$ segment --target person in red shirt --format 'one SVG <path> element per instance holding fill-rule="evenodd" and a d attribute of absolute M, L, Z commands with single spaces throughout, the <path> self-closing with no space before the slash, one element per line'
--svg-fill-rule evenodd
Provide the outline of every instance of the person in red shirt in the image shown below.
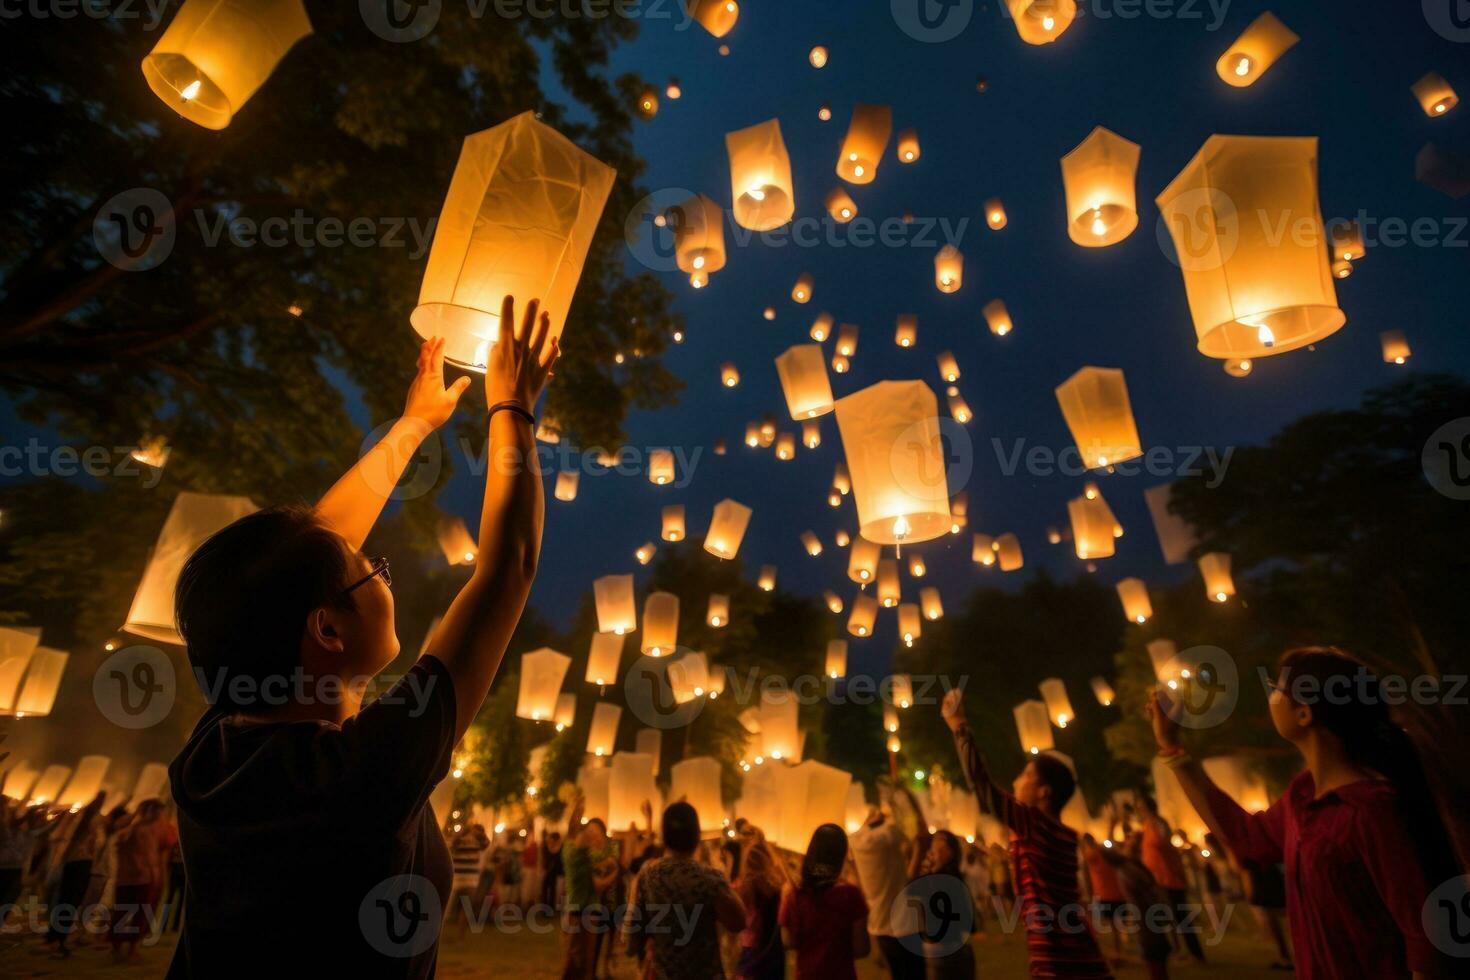
<path fill-rule="evenodd" d="M 1204 963 L 1205 958 L 1196 927 L 1181 925 L 1180 910 L 1187 903 L 1188 883 L 1182 858 L 1172 839 L 1172 830 L 1159 814 L 1156 801 L 1150 796 L 1144 794 L 1141 798 L 1144 813 L 1141 821 L 1142 839 L 1141 862 L 1153 876 L 1158 886 L 1166 892 L 1169 900 L 1168 906 L 1174 921 L 1174 945 L 1177 950 L 1181 936 L 1190 954 L 1197 962 Z"/>
<path fill-rule="evenodd" d="M 799 884 L 784 894 L 779 913 L 779 920 L 785 945 L 796 950 L 796 980 L 856 980 L 855 961 L 869 955 L 871 943 L 867 928 L 868 906 L 859 886 L 840 879 L 849 848 L 846 833 L 836 824 L 824 824 L 815 829 L 803 861 Z"/>
<path fill-rule="evenodd" d="M 1422 919 L 1430 889 L 1462 873 L 1416 751 L 1407 734 L 1392 721 L 1376 675 L 1355 658 L 1336 648 L 1314 646 L 1285 653 L 1268 701 L 1275 730 L 1301 753 L 1306 765 L 1279 801 L 1262 813 L 1249 813 L 1219 788 L 1179 744 L 1178 704 L 1160 690 L 1147 704 L 1161 755 L 1204 820 L 1240 860 L 1264 865 L 1285 862 L 1287 907 L 1298 977 L 1313 980 L 1353 977 L 1392 978 L 1461 975 L 1428 939 Z"/>
<path fill-rule="evenodd" d="M 1120 965 L 1122 960 L 1121 937 L 1117 920 L 1119 907 L 1125 900 L 1116 869 L 1105 859 L 1103 848 L 1090 833 L 1083 835 L 1078 850 L 1088 872 L 1084 882 L 1087 887 L 1090 900 L 1096 907 L 1099 918 L 1108 922 L 1113 935 L 1114 954 L 1113 965 Z"/>

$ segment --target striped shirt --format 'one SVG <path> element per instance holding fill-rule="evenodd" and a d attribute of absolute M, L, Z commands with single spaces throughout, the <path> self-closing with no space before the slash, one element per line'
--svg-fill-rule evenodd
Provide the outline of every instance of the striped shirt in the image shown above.
<path fill-rule="evenodd" d="M 1031 977 L 1111 978 L 1089 926 L 1087 912 L 1080 895 L 1078 880 L 1077 834 L 1036 807 L 1023 804 L 993 782 L 967 725 L 955 732 L 956 751 L 982 810 L 992 815 L 1012 832 L 1009 851 L 1017 894 L 1027 933 Z"/>

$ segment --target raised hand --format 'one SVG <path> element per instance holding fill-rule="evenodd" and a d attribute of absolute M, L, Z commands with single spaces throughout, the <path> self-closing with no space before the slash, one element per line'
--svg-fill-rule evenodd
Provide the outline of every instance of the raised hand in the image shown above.
<path fill-rule="evenodd" d="M 506 296 L 502 305 L 500 338 L 490 349 L 485 380 L 488 405 L 511 400 L 531 412 L 551 374 L 554 363 L 559 354 L 558 340 L 549 337 L 550 315 L 539 310 L 539 300 L 533 299 L 527 303 L 520 325 L 516 325 L 513 296 Z"/>
<path fill-rule="evenodd" d="M 942 703 L 942 714 L 947 725 L 953 731 L 957 731 L 966 724 L 963 703 L 963 693 L 958 687 L 947 692 Z"/>
<path fill-rule="evenodd" d="M 423 421 L 433 428 L 443 425 L 452 414 L 461 396 L 471 383 L 470 377 L 462 377 L 446 388 L 443 371 L 445 342 L 443 338 L 436 337 L 423 341 L 417 363 L 417 371 L 407 394 L 404 417 Z"/>
<path fill-rule="evenodd" d="M 1170 706 L 1166 701 L 1167 695 L 1163 688 L 1156 688 L 1146 701 L 1146 713 L 1150 720 L 1156 741 L 1162 751 L 1173 751 L 1179 748 L 1179 725 L 1169 710 Z"/>

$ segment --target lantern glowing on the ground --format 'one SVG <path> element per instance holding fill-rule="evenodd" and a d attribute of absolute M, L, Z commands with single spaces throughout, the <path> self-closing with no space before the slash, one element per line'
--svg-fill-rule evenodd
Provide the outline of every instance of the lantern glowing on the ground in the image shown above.
<path fill-rule="evenodd" d="M 793 287 L 791 295 L 793 301 L 799 304 L 804 304 L 810 300 L 813 291 L 814 281 L 810 273 L 803 272 L 796 281 Z"/>
<path fill-rule="evenodd" d="M 550 721 L 555 713 L 558 694 L 571 661 L 570 657 L 549 648 L 542 648 L 521 656 L 518 697 L 515 712 L 517 717 L 538 721 Z"/>
<path fill-rule="evenodd" d="M 751 509 L 731 499 L 726 498 L 715 505 L 704 543 L 705 550 L 720 558 L 731 559 L 737 554 L 751 517 Z"/>
<path fill-rule="evenodd" d="M 870 635 L 875 622 L 878 609 L 878 601 L 871 596 L 860 594 L 855 596 L 851 604 L 847 626 L 849 633 L 861 637 Z"/>
<path fill-rule="evenodd" d="M 1337 331 L 1347 319 L 1337 304 L 1318 199 L 1316 138 L 1234 136 L 1214 135 L 1156 200 L 1180 264 L 1200 352 L 1214 358 L 1254 358 L 1283 353 L 1317 342 Z"/>
<path fill-rule="evenodd" d="M 917 603 L 902 603 L 897 606 L 899 634 L 906 646 L 912 646 L 915 640 L 920 637 L 922 630 L 922 618 L 920 608 Z"/>
<path fill-rule="evenodd" d="M 585 677 L 586 682 L 602 686 L 616 682 L 625 640 L 624 634 L 611 632 L 597 632 L 592 635 Z"/>
<path fill-rule="evenodd" d="M 896 560 L 885 558 L 878 562 L 876 581 L 876 587 L 877 597 L 881 605 L 886 608 L 891 608 L 899 604 L 901 596 L 898 565 Z"/>
<path fill-rule="evenodd" d="M 996 563 L 995 541 L 992 536 L 982 533 L 974 533 L 972 541 L 972 561 L 988 567 Z"/>
<path fill-rule="evenodd" d="M 190 0 L 183 4 L 149 55 L 142 60 L 142 72 L 151 90 L 172 110 L 204 128 L 222 130 L 272 73 L 279 62 L 297 41 L 313 32 L 303 0 Z"/>
<path fill-rule="evenodd" d="M 733 29 L 738 19 L 740 9 L 736 0 L 686 0 L 686 9 L 688 14 L 716 38 L 722 38 Z"/>
<path fill-rule="evenodd" d="M 1270 12 L 1265 12 L 1249 25 L 1243 33 L 1217 61 L 1216 70 L 1221 79 L 1234 87 L 1245 87 L 1251 85 L 1288 50 L 1301 39 Z"/>
<path fill-rule="evenodd" d="M 683 800 L 693 806 L 699 817 L 701 838 L 715 838 L 721 835 L 723 806 L 721 792 L 722 765 L 718 759 L 708 756 L 699 756 L 680 761 L 670 766 L 670 800 Z"/>
<path fill-rule="evenodd" d="M 1088 366 L 1083 368 L 1055 389 L 1057 400 L 1084 464 L 1089 468 L 1101 468 L 1141 456 L 1142 450 L 1123 373 L 1118 369 Z"/>
<path fill-rule="evenodd" d="M 815 449 L 819 447 L 821 442 L 820 423 L 814 419 L 809 419 L 802 422 L 802 444 L 809 449 Z"/>
<path fill-rule="evenodd" d="M 679 597 L 671 593 L 657 591 L 648 593 L 645 599 L 643 613 L 641 651 L 653 657 L 666 656 L 676 648 L 679 613 Z"/>
<path fill-rule="evenodd" d="M 834 614 L 841 614 L 844 608 L 844 605 L 841 598 L 832 590 L 824 590 L 823 595 L 824 600 L 830 612 Z"/>
<path fill-rule="evenodd" d="M 662 508 L 661 517 L 662 521 L 661 532 L 661 538 L 666 541 L 675 542 L 683 540 L 685 536 L 685 514 L 683 505 L 668 505 Z"/>
<path fill-rule="evenodd" d="M 733 212 L 738 225 L 753 231 L 769 231 L 789 223 L 794 213 L 794 193 L 790 160 L 778 120 L 772 119 L 751 127 L 725 134 L 731 173 Z"/>
<path fill-rule="evenodd" d="M 1435 72 L 1429 72 L 1412 86 L 1412 90 L 1426 115 L 1436 117 L 1446 113 L 1457 105 L 1458 97 L 1455 91 L 1443 77 Z"/>
<path fill-rule="evenodd" d="M 849 127 L 842 144 L 836 170 L 842 179 L 855 184 L 867 184 L 873 180 L 891 135 L 892 117 L 891 107 L 859 103 L 855 105 Z"/>
<path fill-rule="evenodd" d="M 954 245 L 944 245 L 935 255 L 935 279 L 937 288 L 943 293 L 954 293 L 961 288 L 963 280 L 963 254 Z"/>
<path fill-rule="evenodd" d="M 1005 572 L 1018 570 L 1022 567 L 1024 562 L 1023 553 L 1017 536 L 1011 532 L 999 536 L 995 542 L 995 548 L 997 555 L 1000 569 Z"/>
<path fill-rule="evenodd" d="M 674 456 L 671 450 L 663 449 L 655 449 L 650 451 L 648 469 L 649 481 L 657 485 L 663 485 L 671 483 L 675 478 L 675 463 Z"/>
<path fill-rule="evenodd" d="M 761 567 L 758 579 L 758 587 L 763 591 L 770 592 L 774 590 L 776 582 L 777 572 L 777 567 L 774 565 L 766 564 Z"/>
<path fill-rule="evenodd" d="M 607 575 L 594 580 L 593 585 L 599 632 L 621 635 L 636 629 L 636 609 L 632 575 Z"/>
<path fill-rule="evenodd" d="M 1140 146 L 1099 125 L 1061 161 L 1067 211 L 1069 236 L 1076 244 L 1087 247 L 1101 247 L 1114 244 L 1128 237 L 1139 223 L 1136 205 L 1136 175 L 1140 154 Z"/>
<path fill-rule="evenodd" d="M 826 209 L 833 219 L 841 223 L 846 223 L 852 220 L 859 212 L 856 204 L 844 188 L 838 187 L 830 191 L 825 200 Z"/>
<path fill-rule="evenodd" d="M 889 696 L 890 703 L 900 709 L 907 709 L 914 703 L 914 699 L 911 676 L 907 674 L 893 674 L 888 678 Z"/>
<path fill-rule="evenodd" d="M 635 550 L 635 557 L 638 562 L 643 565 L 647 565 L 652 559 L 656 553 L 657 547 L 651 542 L 646 542 Z"/>
<path fill-rule="evenodd" d="M 924 617 L 932 621 L 942 618 L 943 610 L 940 594 L 937 588 L 932 586 L 920 589 L 919 593 L 921 606 Z"/>
<path fill-rule="evenodd" d="M 774 360 L 791 419 L 812 419 L 833 411 L 834 401 L 821 347 L 815 344 L 803 344 L 790 347 Z"/>
<path fill-rule="evenodd" d="M 853 543 L 849 554 L 848 575 L 851 580 L 863 584 L 873 581 L 876 577 L 882 549 L 880 544 L 859 536 Z"/>
<path fill-rule="evenodd" d="M 1031 754 L 1037 754 L 1054 748 L 1053 731 L 1047 705 L 1043 702 L 1035 699 L 1022 702 L 1013 709 L 1013 713 L 1020 743 L 1024 751 Z"/>
<path fill-rule="evenodd" d="M 1115 692 L 1109 683 L 1103 677 L 1093 677 L 1090 682 L 1092 690 L 1096 699 L 1101 706 L 1106 707 L 1111 706 L 1116 698 Z"/>
<path fill-rule="evenodd" d="M 1013 330 L 1013 323 L 1003 300 L 997 299 L 986 304 L 982 309 L 982 313 L 991 332 L 999 337 L 1004 337 Z"/>
<path fill-rule="evenodd" d="M 822 551 L 822 546 L 820 541 L 813 531 L 807 530 L 802 533 L 801 538 L 802 545 L 807 554 L 813 557 L 819 556 Z"/>
<path fill-rule="evenodd" d="M 831 335 L 834 319 L 830 313 L 822 312 L 815 318 L 809 333 L 811 339 L 819 343 L 824 342 Z"/>
<path fill-rule="evenodd" d="M 461 367 L 483 371 L 490 346 L 499 338 L 501 302 L 510 295 L 522 303 L 537 297 L 550 320 L 548 340 L 561 337 L 591 243 L 617 172 L 589 155 L 527 111 L 495 127 L 466 137 L 437 225 L 412 324 L 422 338 L 444 337 L 446 360 Z"/>
<path fill-rule="evenodd" d="M 1217 602 L 1224 602 L 1236 592 L 1231 571 L 1232 559 L 1230 554 L 1223 552 L 1210 552 L 1200 556 L 1199 568 L 1205 584 L 1206 593 L 1211 600 Z"/>
<path fill-rule="evenodd" d="M 901 347 L 911 347 L 916 343 L 917 335 L 917 316 L 913 314 L 900 314 L 897 319 L 895 335 L 895 343 Z"/>
<path fill-rule="evenodd" d="M 570 502 L 575 500 L 578 491 L 580 472 L 576 470 L 565 470 L 558 473 L 554 488 L 554 497 L 558 500 L 565 502 Z"/>
<path fill-rule="evenodd" d="M 960 371 L 954 356 L 951 351 L 942 351 L 936 358 L 939 371 L 944 380 L 951 383 L 957 380 L 960 376 Z"/>
<path fill-rule="evenodd" d="M 940 536 L 950 528 L 944 452 L 940 436 L 936 397 L 928 386 L 918 381 L 883 381 L 839 400 L 835 411 L 853 487 L 862 537 L 881 544 L 922 542 Z"/>
<path fill-rule="evenodd" d="M 691 275 L 691 282 L 707 283 L 709 275 L 724 268 L 726 264 L 726 252 L 723 222 L 724 216 L 718 205 L 705 195 L 698 194 L 673 210 L 676 265 L 682 271 Z"/>
<path fill-rule="evenodd" d="M 1060 678 L 1047 678 L 1040 683 L 1039 689 L 1048 712 L 1050 722 L 1058 728 L 1066 728 L 1075 717 L 1064 683 Z"/>
<path fill-rule="evenodd" d="M 728 388 L 733 388 L 739 384 L 740 377 L 736 366 L 731 362 L 724 362 L 721 366 L 721 381 L 722 385 Z"/>
<path fill-rule="evenodd" d="M 1126 617 L 1134 623 L 1141 624 L 1151 618 L 1153 613 L 1146 585 L 1140 578 L 1126 578 L 1116 583 L 1116 589 L 1122 603 Z"/>
<path fill-rule="evenodd" d="M 1395 330 L 1380 332 L 1380 339 L 1382 355 L 1384 362 L 1402 365 L 1407 362 L 1412 352 L 1409 344 L 1403 332 Z"/>
<path fill-rule="evenodd" d="M 1090 500 L 1082 495 L 1068 502 L 1068 511 L 1071 523 L 1075 552 L 1078 558 L 1085 560 L 1112 556 L 1115 550 L 1114 535 L 1115 523 L 1110 510 L 1100 497 Z"/>
<path fill-rule="evenodd" d="M 1069 27 L 1076 15 L 1076 0 L 1005 0 L 1011 18 L 1021 39 L 1029 44 L 1038 45 L 1054 42 Z"/>
<path fill-rule="evenodd" d="M 898 159 L 903 163 L 911 163 L 917 161 L 921 154 L 920 144 L 915 129 L 906 129 L 899 134 L 897 142 Z"/>

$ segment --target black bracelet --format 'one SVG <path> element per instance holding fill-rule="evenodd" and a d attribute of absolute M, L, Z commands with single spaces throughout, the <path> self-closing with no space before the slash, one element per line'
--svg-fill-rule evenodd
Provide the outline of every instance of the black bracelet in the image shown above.
<path fill-rule="evenodd" d="M 535 417 L 519 403 L 512 400 L 508 400 L 497 403 L 489 407 L 487 418 L 492 418 L 499 411 L 508 411 L 521 418 L 526 422 L 534 427 L 535 423 Z"/>

